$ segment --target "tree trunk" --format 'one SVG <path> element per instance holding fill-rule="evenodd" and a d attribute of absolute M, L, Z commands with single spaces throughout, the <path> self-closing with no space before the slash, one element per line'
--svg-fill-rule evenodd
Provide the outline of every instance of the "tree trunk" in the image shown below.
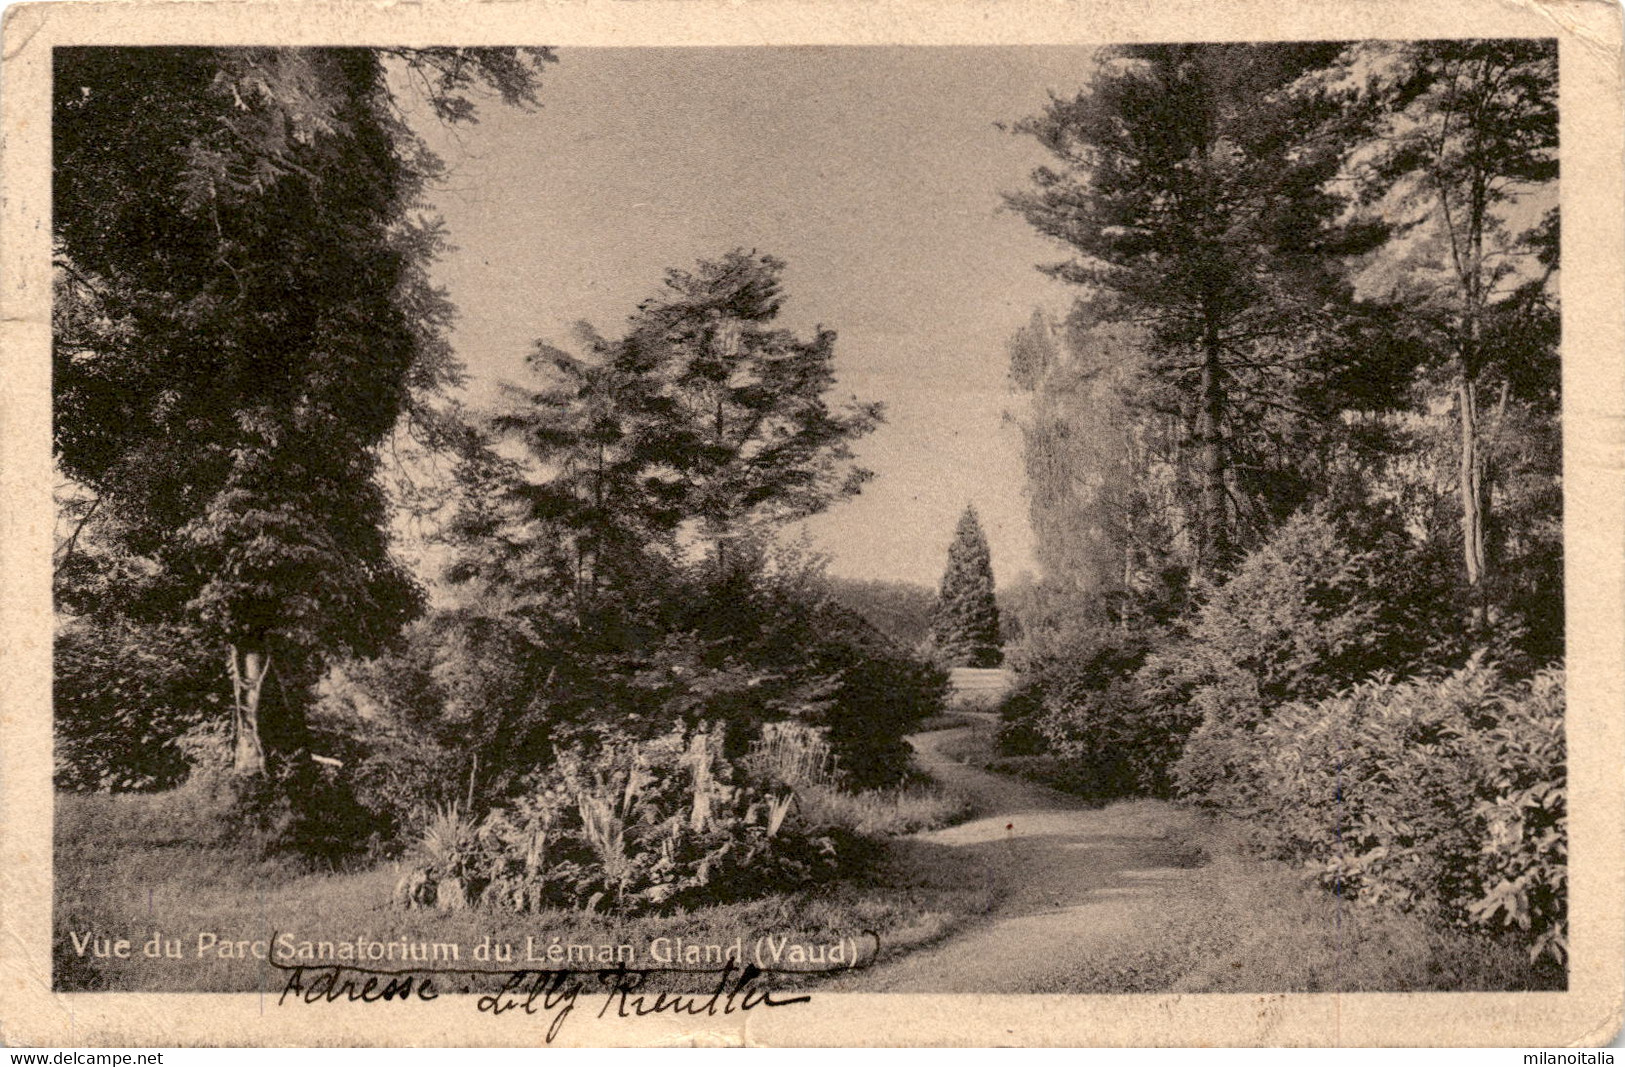
<path fill-rule="evenodd" d="M 265 748 L 260 729 L 260 699 L 271 664 L 270 652 L 260 647 L 241 647 L 234 642 L 229 649 L 229 665 L 233 686 L 233 770 L 238 776 L 264 775 L 266 768 Z"/>
<path fill-rule="evenodd" d="M 1489 178 L 1483 171 L 1475 171 L 1467 197 L 1464 240 L 1458 244 L 1452 233 L 1452 247 L 1456 270 L 1462 286 L 1463 305 L 1458 344 L 1458 417 L 1461 441 L 1458 478 L 1461 503 L 1464 559 L 1469 599 L 1469 625 L 1474 631 L 1483 632 L 1490 618 L 1485 582 L 1488 569 L 1485 538 L 1489 502 L 1485 487 L 1485 458 L 1479 442 L 1477 381 L 1483 365 L 1479 347 L 1482 317 L 1487 306 L 1488 292 L 1483 246 L 1489 199 Z M 1447 229 L 1451 227 L 1448 198 L 1440 188 Z"/>
<path fill-rule="evenodd" d="M 1458 381 L 1458 417 L 1460 433 L 1459 489 L 1462 517 L 1463 551 L 1470 603 L 1470 620 L 1473 627 L 1481 629 L 1487 622 L 1487 605 L 1483 585 L 1486 572 L 1485 532 L 1487 505 L 1484 492 L 1484 465 L 1479 445 L 1476 383 L 1463 368 Z"/>
<path fill-rule="evenodd" d="M 1125 557 L 1122 592 L 1119 600 L 1118 623 L 1119 633 L 1126 634 L 1131 630 L 1132 596 L 1132 549 L 1125 548 L 1124 553 Z"/>
<path fill-rule="evenodd" d="M 1226 502 L 1225 461 L 1221 431 L 1225 398 L 1216 325 L 1210 325 L 1205 342 L 1205 350 L 1201 373 L 1201 403 L 1198 422 L 1198 433 L 1202 474 L 1200 499 L 1203 537 L 1198 559 L 1202 572 L 1210 577 L 1220 573 L 1229 563 L 1230 545 Z"/>

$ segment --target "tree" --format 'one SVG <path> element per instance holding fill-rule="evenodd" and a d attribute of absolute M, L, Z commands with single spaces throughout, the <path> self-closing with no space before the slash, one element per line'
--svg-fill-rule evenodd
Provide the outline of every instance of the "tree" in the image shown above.
<path fill-rule="evenodd" d="M 237 771 L 263 774 L 268 749 L 288 753 L 306 747 L 303 691 L 327 656 L 373 651 L 418 610 L 416 585 L 390 554 L 378 447 L 406 416 L 430 433 L 445 431 L 431 401 L 461 374 L 441 334 L 452 309 L 425 273 L 442 240 L 438 223 L 422 215 L 419 196 L 440 166 L 406 124 L 389 86 L 389 56 L 370 49 L 73 48 L 54 53 L 54 225 L 58 274 L 53 357 L 57 462 L 63 474 L 92 495 L 100 531 L 141 563 L 138 580 L 86 608 L 197 622 L 229 655 Z M 444 122 L 472 119 L 476 90 L 528 106 L 545 50 L 434 48 L 392 53 L 428 89 L 429 103 Z M 70 545 L 58 575 L 75 575 Z"/>
<path fill-rule="evenodd" d="M 446 577 L 461 594 L 462 628 L 473 622 L 522 644 L 509 658 L 525 661 L 531 698 L 498 723 L 492 737 L 544 744 L 560 726 L 613 719 L 621 730 L 669 726 L 666 712 L 750 723 L 761 718 L 767 705 L 802 706 L 826 701 L 841 672 L 789 666 L 811 658 L 810 594 L 791 596 L 770 577 L 765 546 L 784 522 L 820 511 L 859 489 L 870 473 L 852 464 L 851 442 L 874 428 L 880 417 L 879 404 L 830 404 L 835 334 L 820 328 L 808 339 L 768 325 L 780 312 L 780 260 L 734 251 L 691 271 L 668 271 L 665 290 L 637 307 L 621 337 L 607 337 L 584 323 L 575 330 L 573 351 L 539 340 L 527 361 L 536 382 L 506 387 L 502 403 L 471 432 L 459 472 L 463 500 L 445 534 L 456 554 Z M 710 547 L 711 559 L 690 563 L 696 543 Z"/>
<path fill-rule="evenodd" d="M 527 362 L 542 382 L 538 389 L 504 383 L 505 406 L 485 420 L 490 437 L 454 536 L 466 554 L 452 577 L 463 582 L 478 570 L 468 553 L 508 553 L 512 560 L 489 559 L 498 567 L 489 577 L 510 594 L 524 587 L 579 614 L 591 605 L 603 587 L 669 543 L 686 514 L 681 486 L 657 469 L 652 453 L 664 400 L 657 364 L 639 347 L 606 339 L 583 322 L 575 330 L 582 356 L 538 340 Z M 523 445 L 523 457 L 515 463 L 499 460 L 488 446 L 505 440 Z M 511 528 L 527 527 L 532 535 L 504 541 L 503 521 Z M 506 520 L 482 521 L 480 517 L 507 509 Z"/>
<path fill-rule="evenodd" d="M 933 617 L 933 642 L 941 657 L 952 666 L 995 667 L 1001 662 L 999 611 L 996 603 L 989 548 L 973 506 L 968 506 L 957 524 Z"/>
<path fill-rule="evenodd" d="M 1095 321 L 1082 306 L 1060 327 L 1038 312 L 1008 343 L 1012 386 L 1029 399 L 1020 419 L 1030 515 L 1046 589 L 1042 599 L 1069 598 L 1081 609 L 1070 614 L 1126 628 L 1151 605 L 1147 599 L 1164 599 L 1169 578 L 1187 571 L 1192 561 L 1187 512 L 1179 487 L 1183 425 L 1173 391 L 1149 374 L 1136 329 L 1125 324 Z"/>
<path fill-rule="evenodd" d="M 878 426 L 883 410 L 878 403 L 830 405 L 827 395 L 834 386 L 834 331 L 820 328 L 807 340 L 769 325 L 782 309 L 782 260 L 736 250 L 687 271 L 668 270 L 663 291 L 639 305 L 620 340 L 606 340 L 588 326 L 578 329 L 581 356 L 539 342 L 530 362 L 544 378 L 542 389 L 509 391 L 510 405 L 491 423 L 497 435 L 524 442 L 532 469 L 521 477 L 530 519 L 559 523 L 574 568 L 589 585 L 615 556 L 623 562 L 685 529 L 711 544 L 719 575 L 726 573 L 725 549 L 730 540 L 821 512 L 837 500 L 857 493 L 873 473 L 853 463 L 852 443 Z"/>
<path fill-rule="evenodd" d="M 758 525 L 775 526 L 821 512 L 835 501 L 858 493 L 873 472 L 854 464 L 851 442 L 871 432 L 883 419 L 883 405 L 853 401 L 835 409 L 825 396 L 833 388 L 835 332 L 820 327 L 807 339 L 771 325 L 781 311 L 783 260 L 737 249 L 716 260 L 701 261 L 693 271 L 667 271 L 664 291 L 640 305 L 623 344 L 654 361 L 662 400 L 644 443 L 650 459 L 669 473 L 654 484 L 680 490 L 685 513 L 697 521 L 699 534 L 714 543 L 720 568 L 727 541 Z"/>
<path fill-rule="evenodd" d="M 1347 295 L 1333 266 L 1340 256 L 1367 248 L 1381 229 L 1339 226 L 1340 201 L 1325 190 L 1341 163 L 1341 142 L 1312 135 L 1338 112 L 1329 95 L 1291 91 L 1301 75 L 1337 55 L 1332 45 L 1145 45 L 1106 50 L 1092 85 L 1073 99 L 1054 98 L 1043 113 L 1015 125 L 1055 155 L 1059 165 L 1034 171 L 1034 187 L 1006 198 L 1041 232 L 1068 245 L 1075 257 L 1045 270 L 1087 288 L 1093 315 L 1137 324 L 1153 375 L 1176 388 L 1192 443 L 1197 565 L 1207 576 L 1222 574 L 1235 558 L 1239 527 L 1248 526 L 1254 541 L 1301 502 L 1287 473 L 1336 404 L 1305 389 L 1336 356 L 1326 311 Z"/>
<path fill-rule="evenodd" d="M 1492 509 L 1497 442 L 1504 448 L 1520 436 L 1512 427 L 1524 407 L 1555 437 L 1558 378 L 1555 278 L 1558 264 L 1556 185 L 1558 175 L 1557 48 L 1550 40 L 1467 40 L 1355 46 L 1344 55 L 1332 75 L 1357 82 L 1369 124 L 1365 149 L 1353 161 L 1367 201 L 1396 223 L 1400 236 L 1385 250 L 1364 282 L 1401 305 L 1452 395 L 1457 433 L 1455 464 L 1463 566 L 1472 601 L 1471 617 L 1480 630 L 1489 620 L 1490 580 L 1495 566 Z M 1555 455 L 1555 444 L 1525 440 L 1502 461 L 1510 468 L 1531 451 Z M 1486 419 L 1485 395 L 1495 398 Z M 1556 480 L 1555 464 L 1545 480 Z"/>

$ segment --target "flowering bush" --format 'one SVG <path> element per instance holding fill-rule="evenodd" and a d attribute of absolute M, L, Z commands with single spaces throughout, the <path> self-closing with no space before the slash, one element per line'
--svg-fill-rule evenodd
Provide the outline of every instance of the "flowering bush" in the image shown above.
<path fill-rule="evenodd" d="M 398 904 L 459 908 L 473 902 L 527 912 L 553 906 L 634 912 L 742 898 L 824 880 L 836 873 L 842 850 L 839 831 L 813 832 L 790 819 L 794 793 L 767 788 L 738 774 L 721 756 L 721 739 L 714 733 L 678 728 L 650 740 L 606 742 L 595 749 L 567 749 L 512 802 L 493 811 L 477 825 L 453 807 L 442 810 L 420 837 L 415 864 L 397 888 Z"/>
<path fill-rule="evenodd" d="M 1477 660 L 1444 679 L 1396 683 L 1378 680 L 1317 703 L 1288 703 L 1248 737 L 1256 791 L 1229 808 L 1255 825 L 1274 853 L 1307 863 L 1327 885 L 1343 895 L 1424 914 L 1450 923 L 1518 933 L 1529 938 L 1534 956 L 1565 959 L 1566 844 L 1563 674 L 1543 671 L 1525 685 L 1508 685 L 1494 669 Z"/>

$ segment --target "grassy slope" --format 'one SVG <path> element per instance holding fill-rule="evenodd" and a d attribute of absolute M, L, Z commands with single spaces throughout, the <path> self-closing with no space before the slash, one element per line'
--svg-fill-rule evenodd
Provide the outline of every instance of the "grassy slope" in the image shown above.
<path fill-rule="evenodd" d="M 282 931 L 302 940 L 407 939 L 459 942 L 465 951 L 485 937 L 522 945 L 528 936 L 545 946 L 555 935 L 568 942 L 646 945 L 654 937 L 681 937 L 696 943 L 788 935 L 797 941 L 819 941 L 872 929 L 880 934 L 885 957 L 938 938 L 994 903 L 989 887 L 973 879 L 918 881 L 906 861 L 886 860 L 862 880 L 671 916 L 622 919 L 563 911 L 532 915 L 479 911 L 448 913 L 397 910 L 389 903 L 398 874 L 393 864 L 353 871 L 313 871 L 285 857 L 265 858 L 215 841 L 187 806 L 184 793 L 152 795 L 60 795 L 56 804 L 56 986 L 64 990 L 249 991 L 280 989 L 280 976 L 260 961 L 195 957 L 200 932 L 213 932 L 220 940 L 261 939 Z M 132 940 L 135 959 L 79 957 L 69 936 L 72 932 Z M 156 932 L 182 941 L 183 961 L 142 959 L 138 947 Z"/>

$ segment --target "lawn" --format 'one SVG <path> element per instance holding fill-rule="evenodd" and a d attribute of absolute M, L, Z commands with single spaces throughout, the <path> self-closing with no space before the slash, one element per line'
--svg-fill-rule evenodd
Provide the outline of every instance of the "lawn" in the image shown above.
<path fill-rule="evenodd" d="M 907 842 L 883 843 L 863 876 L 812 889 L 662 916 L 625 917 L 558 911 L 527 915 L 478 909 L 456 912 L 399 910 L 390 901 L 402 868 L 390 862 L 354 869 L 319 869 L 287 856 L 266 856 L 224 843 L 187 808 L 184 793 L 58 796 L 56 804 L 54 984 L 61 990 L 195 991 L 277 991 L 284 977 L 254 954 L 254 944 L 284 933 L 297 942 L 435 943 L 457 945 L 465 962 L 483 942 L 514 945 L 515 964 L 522 967 L 527 943 L 543 953 L 556 939 L 563 945 L 634 945 L 640 953 L 635 965 L 650 965 L 649 946 L 659 937 L 694 945 L 752 943 L 764 935 L 804 944 L 825 944 L 871 931 L 878 934 L 881 960 L 940 938 L 995 905 L 995 892 L 979 879 L 919 881 L 907 860 Z M 105 954 L 121 940 L 128 941 L 128 958 Z M 157 958 L 143 952 L 156 935 Z"/>
<path fill-rule="evenodd" d="M 1566 978 L 1560 969 L 1532 962 L 1524 945 L 1432 923 L 1420 916 L 1335 898 L 1298 868 L 1258 856 L 1249 848 L 1244 826 L 1187 811 L 1190 830 L 1170 837 L 1170 846 L 1198 846 L 1208 860 L 1191 871 L 1180 892 L 1157 896 L 1155 905 L 1135 912 L 1133 939 L 1084 959 L 1032 991 L 1079 993 L 1434 992 L 1564 989 Z"/>

